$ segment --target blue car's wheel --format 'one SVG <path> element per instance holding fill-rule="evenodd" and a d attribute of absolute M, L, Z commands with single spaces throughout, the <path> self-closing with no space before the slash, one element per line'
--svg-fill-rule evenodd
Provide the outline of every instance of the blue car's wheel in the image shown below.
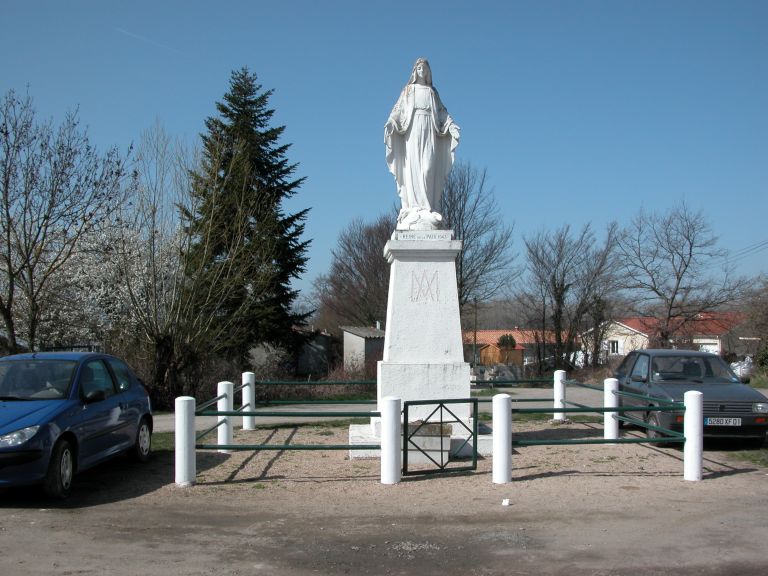
<path fill-rule="evenodd" d="M 150 458 L 151 444 L 151 429 L 147 418 L 143 418 L 140 422 L 135 443 L 131 451 L 131 455 L 136 461 L 145 462 Z"/>
<path fill-rule="evenodd" d="M 52 451 L 48 469 L 44 482 L 44 490 L 47 495 L 57 498 L 65 498 L 70 495 L 74 473 L 74 454 L 70 443 L 66 440 L 59 440 L 55 445 Z"/>

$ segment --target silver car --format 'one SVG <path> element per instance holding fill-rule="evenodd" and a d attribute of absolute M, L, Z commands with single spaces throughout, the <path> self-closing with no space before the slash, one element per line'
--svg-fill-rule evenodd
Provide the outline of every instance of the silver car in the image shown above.
<path fill-rule="evenodd" d="M 768 428 L 768 398 L 748 385 L 749 377 L 740 379 L 719 356 L 709 353 L 684 350 L 648 349 L 634 351 L 627 355 L 617 370 L 615 376 L 619 381 L 620 390 L 640 395 L 682 402 L 686 391 L 697 390 L 703 393 L 704 437 L 742 439 L 752 447 L 763 446 Z M 624 413 L 629 417 L 644 420 L 647 424 L 677 431 L 683 431 L 683 413 L 643 411 Z M 620 396 L 620 406 L 653 407 L 655 402 Z M 657 431 L 647 429 L 648 437 L 656 437 L 660 435 Z"/>

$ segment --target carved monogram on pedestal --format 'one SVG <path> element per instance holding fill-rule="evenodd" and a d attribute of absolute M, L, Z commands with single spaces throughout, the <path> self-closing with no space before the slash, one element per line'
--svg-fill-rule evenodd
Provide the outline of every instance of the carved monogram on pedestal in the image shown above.
<path fill-rule="evenodd" d="M 431 272 L 424 271 L 419 274 L 416 272 L 412 272 L 411 293 L 410 298 L 411 302 L 418 303 L 437 302 L 439 298 L 439 294 L 438 271 Z"/>

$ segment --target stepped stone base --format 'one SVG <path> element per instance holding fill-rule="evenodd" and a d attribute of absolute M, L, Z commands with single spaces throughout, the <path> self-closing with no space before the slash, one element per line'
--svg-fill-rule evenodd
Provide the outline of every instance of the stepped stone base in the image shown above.
<path fill-rule="evenodd" d="M 349 444 L 353 445 L 374 444 L 380 444 L 380 437 L 375 434 L 370 425 L 366 424 L 351 424 L 349 430 Z M 469 435 L 462 427 L 459 431 L 453 430 L 450 437 L 450 456 L 471 457 L 472 449 L 472 442 L 466 442 Z M 488 457 L 492 455 L 492 436 L 486 426 L 481 426 L 477 437 L 478 451 L 478 456 Z M 368 458 L 380 458 L 380 450 L 349 450 L 349 459 Z M 430 463 L 428 459 L 415 448 L 409 451 L 409 463 L 422 464 Z M 426 445 L 437 449 L 441 444 L 445 449 L 448 439 L 441 441 L 437 438 Z M 436 461 L 440 461 L 440 449 L 431 454 Z"/>

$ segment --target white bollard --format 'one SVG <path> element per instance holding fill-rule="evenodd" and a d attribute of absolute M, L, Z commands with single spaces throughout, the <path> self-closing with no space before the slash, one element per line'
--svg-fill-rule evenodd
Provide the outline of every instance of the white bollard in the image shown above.
<path fill-rule="evenodd" d="M 184 487 L 194 485 L 196 476 L 195 427 L 195 407 L 196 403 L 194 397 L 176 397 L 175 402 L 175 484 Z"/>
<path fill-rule="evenodd" d="M 233 392 L 234 386 L 232 382 L 219 382 L 217 388 L 217 396 L 225 395 L 221 398 L 217 401 L 217 411 L 233 411 Z M 217 431 L 218 445 L 225 445 L 232 444 L 233 438 L 233 428 L 232 424 L 233 420 L 233 416 L 228 416 L 218 415 L 218 423 L 225 422 L 217 427 Z M 232 451 L 223 449 L 217 451 L 221 453 L 229 453 Z"/>
<path fill-rule="evenodd" d="M 511 397 L 507 394 L 498 394 L 493 397 L 492 442 L 493 446 L 492 463 L 493 470 L 492 475 L 493 483 L 498 484 L 510 483 L 511 479 L 512 464 L 511 459 L 512 442 L 511 431 L 512 416 L 511 411 Z"/>
<path fill-rule="evenodd" d="M 401 478 L 402 457 L 401 436 L 401 398 L 388 396 L 381 399 L 379 403 L 381 418 L 381 449 L 380 472 L 382 484 L 395 484 L 400 482 Z"/>
<path fill-rule="evenodd" d="M 618 379 L 612 378 L 608 378 L 604 380 L 604 408 L 618 408 L 619 404 L 619 398 L 617 394 L 619 387 Z M 615 440 L 619 438 L 619 422 L 615 417 L 619 412 L 610 412 L 606 411 L 604 414 L 604 440 Z"/>
<path fill-rule="evenodd" d="M 684 449 L 684 479 L 691 481 L 702 481 L 703 453 L 703 394 L 698 391 L 687 391 L 684 395 L 685 412 L 684 419 L 684 434 L 685 438 Z"/>
<path fill-rule="evenodd" d="M 242 383 L 244 386 L 242 389 L 242 407 L 249 406 L 243 410 L 249 412 L 253 412 L 255 409 L 255 385 L 256 375 L 252 372 L 244 372 L 242 375 Z M 255 430 L 255 416 L 248 415 L 242 417 L 242 430 Z"/>
<path fill-rule="evenodd" d="M 553 396 L 554 400 L 553 407 L 555 409 L 565 409 L 566 392 L 565 387 L 566 372 L 563 370 L 558 370 L 554 372 L 554 385 Z M 566 420 L 565 413 L 561 412 L 555 412 L 553 415 L 553 420 L 558 421 L 562 421 Z"/>

